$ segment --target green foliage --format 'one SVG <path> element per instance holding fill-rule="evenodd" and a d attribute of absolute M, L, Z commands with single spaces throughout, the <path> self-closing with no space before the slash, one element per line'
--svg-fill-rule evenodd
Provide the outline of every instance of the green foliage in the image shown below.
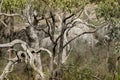
<path fill-rule="evenodd" d="M 106 21 L 107 20 L 111 20 L 114 21 L 118 19 L 120 19 L 120 14 L 119 16 L 120 12 L 120 5 L 118 1 L 116 0 L 105 0 L 101 1 L 98 5 L 98 7 L 97 12 L 100 17 L 104 17 Z"/>
<path fill-rule="evenodd" d="M 118 77 L 118 80 L 120 80 L 120 74 Z"/>
<path fill-rule="evenodd" d="M 86 0 L 44 0 L 39 2 L 43 3 L 41 4 L 45 4 L 39 7 L 43 7 L 43 6 L 47 8 L 45 9 L 52 10 L 57 10 L 70 12 L 74 12 L 78 10 L 78 8 L 83 7 L 87 4 L 88 1 Z"/>
<path fill-rule="evenodd" d="M 88 2 L 88 0 L 33 0 L 32 2 L 32 6 L 30 6 L 34 9 L 38 10 L 38 11 L 40 14 L 44 12 L 43 11 L 47 12 L 48 11 L 55 10 L 53 11 L 57 10 L 61 11 L 74 12 L 75 13 L 79 8 L 83 8 Z M 2 10 L 5 12 L 9 11 L 10 10 L 15 11 L 13 12 L 22 11 L 26 6 L 28 2 L 29 4 L 29 0 L 3 0 Z"/>
<path fill-rule="evenodd" d="M 54 4 L 55 7 L 68 11 L 73 11 L 77 9 L 78 7 L 85 6 L 85 5 L 87 1 L 85 0 L 61 0 L 63 1 L 59 0 L 55 0 L 52 2 L 52 6 Z"/>
<path fill-rule="evenodd" d="M 120 29 L 120 0 L 101 0 L 98 4 L 98 8 L 96 10 L 98 17 L 102 18 L 100 17 L 104 18 L 104 20 L 108 22 L 110 27 L 109 28 L 108 34 L 111 39 L 114 40 L 120 40 L 119 36 L 120 37 L 119 31 Z"/>
<path fill-rule="evenodd" d="M 13 10 L 16 11 L 17 9 L 17 11 L 25 8 L 25 4 L 27 0 L 3 0 L 3 2 L 2 7 L 3 11 Z"/>

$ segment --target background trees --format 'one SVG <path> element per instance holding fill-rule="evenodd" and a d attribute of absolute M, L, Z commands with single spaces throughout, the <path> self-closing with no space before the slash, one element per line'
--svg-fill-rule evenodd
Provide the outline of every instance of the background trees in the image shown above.
<path fill-rule="evenodd" d="M 12 43 L 12 41 L 16 43 L 21 44 L 23 48 L 23 50 L 17 46 L 18 47 L 14 47 L 14 45 L 10 46 L 8 45 L 9 50 L 13 49 L 12 50 L 17 51 L 14 48 L 18 51 L 16 56 L 18 56 L 16 59 L 16 57 L 12 59 L 14 61 L 19 63 L 19 57 L 21 61 L 22 60 L 25 60 L 26 64 L 28 64 L 31 68 L 37 72 L 38 73 L 33 73 L 35 72 L 31 70 L 31 77 L 35 78 L 36 79 L 46 79 L 53 80 L 54 78 L 57 80 L 67 79 L 70 77 L 74 80 L 80 79 L 81 80 L 90 78 L 89 79 L 93 80 L 94 78 L 99 80 L 100 79 L 104 80 L 102 79 L 108 80 L 106 79 L 110 77 L 113 80 L 117 79 L 115 73 L 119 71 L 116 71 L 119 58 L 119 54 L 115 55 L 115 59 L 111 59 L 111 55 L 115 54 L 112 52 L 111 51 L 115 49 L 111 46 L 116 46 L 115 51 L 115 53 L 119 53 L 119 38 L 120 34 L 119 32 L 120 28 L 119 25 L 119 21 L 120 15 L 119 17 L 120 10 L 119 12 L 120 7 L 119 0 L 63 0 L 28 0 L 1 0 L 0 13 L 1 20 L 0 26 L 0 30 L 1 44 L 6 43 Z M 107 71 L 105 71 L 105 74 L 100 75 L 100 71 L 97 68 L 101 70 L 102 72 L 101 65 L 107 64 L 106 63 L 106 60 L 109 68 L 114 71 L 111 72 L 113 76 L 112 77 L 108 75 Z M 95 63 L 99 66 L 94 70 L 84 68 L 85 64 L 89 65 L 89 64 L 93 67 Z M 89 41 L 91 39 L 92 41 L 90 42 L 95 43 L 96 40 L 96 45 L 92 46 L 94 44 L 90 44 L 85 46 L 85 42 Z M 74 45 L 79 43 L 84 43 L 78 48 L 78 52 L 76 52 L 76 48 L 79 47 Z M 43 65 L 47 60 L 43 60 L 47 58 L 50 62 L 45 63 L 45 64 L 50 65 L 45 67 Z M 46 51 L 49 55 L 50 59 L 46 56 L 44 51 Z M 12 60 L 8 60 L 10 65 L 14 66 L 14 64 L 10 64 Z M 83 66 L 78 65 L 77 62 L 75 65 L 76 60 L 79 63 L 83 65 Z M 19 24 L 23 24 L 23 26 L 19 25 L 21 27 L 15 26 Z M 17 40 L 13 40 L 15 39 L 19 39 L 24 41 L 26 42 L 24 42 Z M 83 59 L 83 64 L 79 61 Z M 20 51 L 24 51 L 22 53 L 18 52 Z M 102 56 L 99 54 L 103 52 Z M 49 47 L 47 47 L 47 46 L 49 42 Z M 88 47 L 88 50 L 84 49 Z M 73 73 L 77 73 L 81 75 L 79 75 Z M 87 72 L 91 72 L 87 74 L 85 74 Z M 73 41 L 74 44 L 70 43 Z M 8 54 L 13 53 L 12 51 Z M 76 33 L 77 31 L 81 33 Z M 67 59 L 70 57 L 72 59 Z M 41 48 L 41 47 L 45 47 L 46 48 Z M 90 8 L 94 7 L 94 9 Z M 71 47 L 75 46 L 75 48 Z M 105 47 L 104 49 L 101 47 Z M 85 58 L 81 58 L 81 56 L 83 57 Z M 115 66 L 111 66 L 111 64 L 113 65 Z M 1 78 L 1 79 L 5 77 L 5 76 Z M 27 79 L 31 79 L 33 78 L 29 78 Z M 6 50 L 2 50 L 5 51 L 6 53 Z M 3 45 L 0 46 L 3 47 Z M 94 47 L 97 46 L 97 48 Z M 76 77 L 74 77 L 75 74 Z M 71 53 L 70 55 L 68 54 Z M 88 58 L 89 60 L 86 59 Z M 28 70 L 28 65 L 27 68 Z M 82 69 L 80 68 L 83 67 Z M 29 69 L 28 72 L 30 71 Z M 61 75 L 64 74 L 66 75 Z"/>

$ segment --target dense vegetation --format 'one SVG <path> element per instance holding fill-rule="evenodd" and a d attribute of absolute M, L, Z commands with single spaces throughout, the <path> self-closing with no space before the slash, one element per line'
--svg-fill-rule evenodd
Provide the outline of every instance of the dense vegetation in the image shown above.
<path fill-rule="evenodd" d="M 7 43 L 8 43 L 16 39 L 20 39 L 26 42 L 29 46 L 33 48 L 32 45 L 34 48 L 38 47 L 37 44 L 41 44 L 44 42 L 43 38 L 48 37 L 50 37 L 52 45 L 53 46 L 49 46 L 48 50 L 50 50 L 53 54 L 51 59 L 49 59 L 49 56 L 43 51 L 41 55 L 41 59 L 43 64 L 42 67 L 45 75 L 45 80 L 120 80 L 120 66 L 119 62 L 120 56 L 120 0 L 1 0 L 0 7 L 0 44 Z M 89 32 L 93 34 L 98 36 L 95 38 L 100 42 L 96 45 L 97 46 L 91 47 L 93 45 L 88 45 L 85 43 L 81 44 L 83 43 L 79 41 L 75 42 L 82 47 L 80 47 L 76 46 L 74 50 L 74 48 L 66 53 L 70 53 L 67 60 L 64 65 L 62 62 L 62 55 L 65 49 L 63 48 L 68 49 L 70 43 L 69 42 L 67 48 L 66 48 L 66 44 L 64 47 L 64 38 L 65 30 L 67 30 L 69 25 L 70 25 L 70 29 L 73 28 L 74 23 L 73 21 L 78 18 L 84 21 L 84 23 L 89 23 L 86 25 L 95 29 L 99 29 L 99 26 L 102 26 L 102 28 L 106 27 L 106 25 L 108 26 L 105 35 L 104 33 L 105 38 L 97 35 L 102 35 L 102 32 L 97 33 L 97 31 L 93 32 Z M 9 80 L 38 80 L 40 79 L 35 79 L 37 74 L 37 72 L 33 69 L 29 63 L 27 64 L 23 62 L 19 61 L 17 62 L 20 63 L 14 66 L 14 71 L 10 72 L 8 76 Z M 7 50 L 12 47 L 8 47 L 10 48 L 0 48 L 0 74 L 2 74 L 3 70 L 5 67 L 9 60 L 7 55 Z M 58 42 L 60 39 L 60 44 L 58 43 L 57 45 L 57 40 L 54 35 L 55 35 L 59 32 L 54 31 L 61 26 L 62 26 L 61 31 L 61 36 L 58 37 Z M 30 30 L 34 29 L 38 31 L 37 35 L 40 35 L 36 37 L 32 36 L 29 30 Z M 30 29 L 26 26 L 25 29 L 20 25 L 28 23 L 30 27 L 31 26 L 33 27 Z M 56 62 L 57 64 L 52 63 L 56 57 L 56 55 L 58 59 Z M 35 44 L 35 46 L 33 45 L 37 40 L 38 37 L 40 42 Z M 60 15 L 61 19 L 59 21 L 59 17 L 56 17 L 56 14 Z M 28 34 L 24 34 L 24 30 L 26 30 Z M 47 25 L 48 29 L 44 29 Z M 75 41 L 75 39 L 74 39 L 70 42 Z M 20 33 L 16 33 L 20 31 L 22 31 Z M 59 48 L 55 47 L 59 45 Z M 21 26 L 19 27 L 16 26 Z M 45 43 L 48 44 L 50 43 Z M 52 61 L 50 62 L 47 61 Z M 50 70 L 49 68 L 50 65 Z"/>

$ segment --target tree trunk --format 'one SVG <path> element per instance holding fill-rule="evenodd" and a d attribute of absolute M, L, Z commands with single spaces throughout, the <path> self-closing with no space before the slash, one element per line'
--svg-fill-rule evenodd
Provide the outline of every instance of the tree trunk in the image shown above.
<path fill-rule="evenodd" d="M 60 40 L 59 49 L 58 58 L 58 62 L 56 63 L 58 63 L 57 67 L 58 65 L 57 69 L 58 67 L 57 72 L 57 78 L 56 76 L 57 80 L 62 80 L 62 73 L 61 69 L 62 63 L 62 58 L 63 50 L 64 42 L 64 38 L 65 26 L 63 25 L 65 25 L 62 21 L 62 27 Z"/>

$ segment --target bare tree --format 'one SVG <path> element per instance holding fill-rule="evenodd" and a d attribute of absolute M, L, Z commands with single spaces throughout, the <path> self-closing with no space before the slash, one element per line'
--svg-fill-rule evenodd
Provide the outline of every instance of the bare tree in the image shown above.
<path fill-rule="evenodd" d="M 23 14 L 11 13 L 9 14 L 0 12 L 0 16 L 6 16 L 10 18 L 9 22 L 10 23 L 6 25 L 6 22 L 4 25 L 8 27 L 9 25 L 9 31 L 10 37 L 13 33 L 13 29 L 14 23 L 13 17 L 18 16 L 24 20 L 24 23 L 27 23 L 28 33 L 27 37 L 28 35 L 30 39 L 30 40 L 28 43 L 23 41 L 19 39 L 13 40 L 12 40 L 11 36 L 9 42 L 4 44 L 0 44 L 0 47 L 4 48 L 7 47 L 12 47 L 12 50 L 16 51 L 16 54 L 14 58 L 10 59 L 4 70 L 0 77 L 1 80 L 2 80 L 5 78 L 7 78 L 8 73 L 12 71 L 15 64 L 19 63 L 22 61 L 28 64 L 37 72 L 36 79 L 36 80 L 40 79 L 45 80 L 45 78 L 46 78 L 43 70 L 43 66 L 41 60 L 41 51 L 45 51 L 49 54 L 50 60 L 50 65 L 49 69 L 50 71 L 49 80 L 53 80 L 54 79 L 58 80 L 62 80 L 62 64 L 64 64 L 69 56 L 70 46 L 71 48 L 70 43 L 76 39 L 82 36 L 82 35 L 95 33 L 98 29 L 94 29 L 93 31 L 86 31 L 79 34 L 78 34 L 70 39 L 68 39 L 69 32 L 76 26 L 73 26 L 77 23 L 76 19 L 79 19 L 80 16 L 83 11 L 83 7 L 80 7 L 76 12 L 76 14 L 72 13 L 69 13 L 63 9 L 62 11 L 57 10 L 57 13 L 54 9 L 54 7 L 51 8 L 45 15 L 45 11 L 43 9 L 43 14 L 39 18 L 39 14 L 37 10 L 33 8 L 32 3 L 35 0 L 31 0 L 26 3 L 26 7 L 23 11 Z M 48 36 L 46 40 L 49 39 L 52 45 L 50 45 L 50 46 L 52 50 L 51 50 L 41 47 L 40 43 L 41 43 L 39 38 L 40 38 L 37 33 L 38 31 L 42 31 Z M 37 29 L 38 26 L 39 28 L 39 22 L 40 20 L 44 20 L 47 27 L 48 28 L 42 29 L 44 28 Z M 17 44 L 21 44 L 19 45 L 22 46 L 23 49 L 19 50 L 15 50 L 13 46 Z M 88 24 L 83 22 L 79 22 L 82 23 L 85 25 L 90 25 Z M 45 42 L 45 39 L 40 39 L 44 42 Z M 54 66 L 55 64 L 57 67 L 56 69 Z M 14 54 L 12 52 L 8 54 Z M 59 20 L 58 21 L 58 22 L 55 21 Z M 57 37 L 56 35 L 57 32 Z M 57 16 L 57 20 L 56 18 Z M 59 12 L 61 13 L 58 13 Z M 10 22 L 11 21 L 13 22 Z"/>

